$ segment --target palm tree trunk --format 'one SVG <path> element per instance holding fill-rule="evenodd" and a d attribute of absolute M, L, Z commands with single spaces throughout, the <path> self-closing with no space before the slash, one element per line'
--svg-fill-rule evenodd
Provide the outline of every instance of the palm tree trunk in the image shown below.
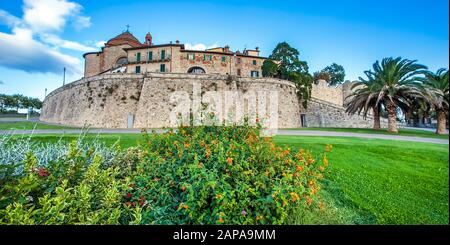
<path fill-rule="evenodd" d="M 393 133 L 398 133 L 396 117 L 396 108 L 395 104 L 391 101 L 388 101 L 387 103 L 388 121 L 388 132 Z"/>
<path fill-rule="evenodd" d="M 374 107 L 373 110 L 374 125 L 373 128 L 375 130 L 379 130 L 381 129 L 380 120 L 380 116 L 378 107 Z"/>
<path fill-rule="evenodd" d="M 446 130 L 446 119 L 445 110 L 439 109 L 441 110 L 436 109 L 437 115 L 437 127 L 436 134 L 445 134 Z"/>

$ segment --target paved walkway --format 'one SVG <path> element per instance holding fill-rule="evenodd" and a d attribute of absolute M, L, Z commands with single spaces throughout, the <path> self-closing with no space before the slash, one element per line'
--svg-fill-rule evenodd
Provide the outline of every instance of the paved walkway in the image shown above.
<path fill-rule="evenodd" d="M 307 130 L 278 130 L 277 135 L 307 136 L 338 137 L 352 137 L 374 139 L 395 140 L 415 142 L 419 142 L 441 144 L 449 144 L 449 139 L 426 138 L 422 137 L 406 136 L 395 135 L 373 134 L 342 132 L 323 131 Z M 45 129 L 40 130 L 0 130 L 0 134 L 79 134 L 84 131 L 81 129 Z M 136 134 L 141 133 L 141 129 L 89 129 L 89 133 L 98 134 Z M 159 133 L 163 132 L 163 130 L 159 129 L 155 132 Z M 149 132 L 152 130 L 148 130 Z"/>

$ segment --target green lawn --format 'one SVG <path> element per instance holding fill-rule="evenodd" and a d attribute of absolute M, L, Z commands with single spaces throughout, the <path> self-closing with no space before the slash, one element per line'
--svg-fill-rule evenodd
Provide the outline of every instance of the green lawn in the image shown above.
<path fill-rule="evenodd" d="M 333 144 L 333 149 L 329 156 L 330 164 L 322 193 L 323 197 L 329 205 L 325 211 L 310 213 L 299 210 L 295 216 L 291 218 L 290 223 L 309 223 L 380 224 L 449 224 L 449 154 L 448 145 L 441 145 L 437 144 L 371 139 L 328 137 L 284 136 L 276 136 L 275 141 L 279 144 L 288 145 L 294 149 L 300 147 L 312 151 L 317 155 L 322 153 L 326 144 Z M 111 134 L 99 136 L 108 144 L 112 144 L 120 138 L 120 144 L 123 148 L 135 145 L 142 137 L 138 134 Z M 58 141 L 59 136 L 51 135 L 33 135 L 33 140 L 44 142 Z M 76 139 L 77 135 L 64 135 L 63 140 Z M 94 139 L 96 135 L 85 136 Z"/>
<path fill-rule="evenodd" d="M 67 129 L 72 128 L 67 126 L 53 125 L 45 124 L 36 122 L 26 121 L 22 121 L 20 122 L 0 122 L 0 130 L 31 130 L 35 128 L 36 129 Z"/>
<path fill-rule="evenodd" d="M 357 133 L 378 134 L 387 134 L 391 135 L 393 134 L 387 132 L 387 129 L 375 130 L 368 128 L 321 128 L 308 127 L 304 128 L 290 128 L 291 131 L 292 129 L 299 130 L 314 130 L 323 131 L 346 132 Z M 448 134 L 444 135 L 438 135 L 433 132 L 423 130 L 409 129 L 399 129 L 399 131 L 398 135 L 405 136 L 426 137 L 430 138 L 434 138 L 449 139 L 449 135 Z M 283 130 L 289 130 L 287 129 L 280 129 Z"/>
<path fill-rule="evenodd" d="M 338 212 L 331 218 L 331 222 L 344 223 L 383 224 L 449 224 L 449 154 L 448 145 L 443 145 L 372 139 L 344 138 L 334 137 L 300 137 L 280 136 L 275 139 L 280 144 L 286 144 L 294 148 L 302 147 L 318 154 L 322 152 L 326 144 L 333 144 L 333 149 L 329 156 L 330 164 L 329 173 L 324 184 L 324 197 L 333 203 Z M 302 217 L 297 217 L 293 222 L 302 222 Z M 311 217 L 313 221 L 321 222 L 319 217 Z"/>

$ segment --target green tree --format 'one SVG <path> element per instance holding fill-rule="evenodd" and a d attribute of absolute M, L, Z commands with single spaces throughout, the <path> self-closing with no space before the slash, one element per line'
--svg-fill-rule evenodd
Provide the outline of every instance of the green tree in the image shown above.
<path fill-rule="evenodd" d="M 324 68 L 321 72 L 324 73 L 328 73 L 329 75 L 329 80 L 326 81 L 328 81 L 330 86 L 334 86 L 343 83 L 345 78 L 345 72 L 344 67 L 335 63 L 332 63 L 332 64 Z"/>
<path fill-rule="evenodd" d="M 405 105 L 410 105 L 409 97 L 420 93 L 417 87 L 422 75 L 427 73 L 427 67 L 421 64 L 417 64 L 415 60 L 402 59 L 401 57 L 394 58 L 390 57 L 391 58 L 384 58 L 381 62 L 377 61 L 373 64 L 373 71 L 371 70 L 366 73 L 379 84 L 376 86 L 377 98 L 376 105 L 383 103 L 385 104 L 388 115 L 388 132 L 394 133 L 398 133 L 397 124 L 397 107 L 401 108 Z"/>
<path fill-rule="evenodd" d="M 302 100 L 302 104 L 306 109 L 310 97 L 312 86 L 313 78 L 311 74 L 309 74 L 308 69 L 309 69 L 306 61 L 301 61 L 299 58 L 299 51 L 291 46 L 285 42 L 280 42 L 275 48 L 272 53 L 269 57 L 272 60 L 279 61 L 280 63 L 278 67 L 278 73 L 281 79 L 285 79 L 291 81 L 296 85 L 298 97 Z"/>
<path fill-rule="evenodd" d="M 380 101 L 377 103 L 378 96 L 378 92 L 380 89 L 380 83 L 377 83 L 374 77 L 369 71 L 364 71 L 368 79 L 359 78 L 359 81 L 355 82 L 351 87 L 352 91 L 353 91 L 350 95 L 346 97 L 345 101 L 347 101 L 345 105 L 347 113 L 352 114 L 356 114 L 356 112 L 359 116 L 362 112 L 364 118 L 367 118 L 369 111 L 372 111 L 373 113 L 374 122 L 373 129 L 378 130 L 381 128 L 380 121 L 380 115 L 384 101 Z"/>
<path fill-rule="evenodd" d="M 437 116 L 437 125 L 436 134 L 445 134 L 446 124 L 446 113 L 448 112 L 449 104 L 449 77 L 448 70 L 441 68 L 436 73 L 428 72 L 424 80 L 423 86 L 424 96 L 428 101 L 434 108 L 436 112 Z"/>
<path fill-rule="evenodd" d="M 269 59 L 267 59 L 263 62 L 262 69 L 262 73 L 264 77 L 276 77 L 280 74 L 277 73 L 279 72 L 278 65 L 273 61 Z"/>

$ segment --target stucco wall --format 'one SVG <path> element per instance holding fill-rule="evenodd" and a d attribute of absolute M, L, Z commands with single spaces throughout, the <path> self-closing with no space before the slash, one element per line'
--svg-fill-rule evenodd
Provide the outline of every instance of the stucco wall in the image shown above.
<path fill-rule="evenodd" d="M 138 74 L 106 74 L 82 79 L 55 90 L 46 97 L 40 119 L 47 122 L 59 123 L 68 125 L 113 128 L 126 128 L 128 115 L 135 115 L 134 128 L 155 128 L 170 126 L 169 113 L 175 105 L 169 102 L 170 94 L 174 91 L 185 91 L 191 95 L 193 82 L 200 83 L 202 91 L 236 91 L 243 96 L 247 93 L 259 91 L 278 91 L 278 102 L 279 108 L 278 127 L 300 127 L 300 109 L 295 91 L 295 86 L 287 81 L 269 78 L 240 78 L 223 75 L 211 75 L 175 74 L 147 73 L 146 75 Z"/>

